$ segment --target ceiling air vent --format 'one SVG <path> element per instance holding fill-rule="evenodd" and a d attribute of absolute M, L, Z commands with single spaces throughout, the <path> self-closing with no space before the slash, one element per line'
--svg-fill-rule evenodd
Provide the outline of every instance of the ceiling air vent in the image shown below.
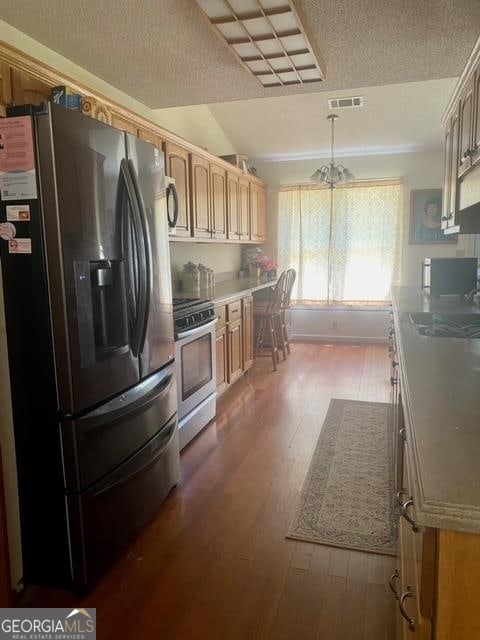
<path fill-rule="evenodd" d="M 354 108 L 363 107 L 364 103 L 363 97 L 359 96 L 354 97 L 347 97 L 328 99 L 329 109 L 350 108 Z"/>

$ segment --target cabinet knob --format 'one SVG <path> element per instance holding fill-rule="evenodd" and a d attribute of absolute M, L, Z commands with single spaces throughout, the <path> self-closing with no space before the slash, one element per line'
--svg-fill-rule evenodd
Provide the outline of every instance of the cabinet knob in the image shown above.
<path fill-rule="evenodd" d="M 398 381 L 397 379 L 392 376 L 390 378 L 390 382 L 392 387 L 396 385 L 397 385 Z"/>
<path fill-rule="evenodd" d="M 407 587 L 407 591 L 401 595 L 398 603 L 400 612 L 403 618 L 407 621 L 409 630 L 414 632 L 416 628 L 416 623 L 415 618 L 409 616 L 405 608 L 405 601 L 409 598 L 413 598 L 414 596 L 411 590 L 411 587 Z"/>

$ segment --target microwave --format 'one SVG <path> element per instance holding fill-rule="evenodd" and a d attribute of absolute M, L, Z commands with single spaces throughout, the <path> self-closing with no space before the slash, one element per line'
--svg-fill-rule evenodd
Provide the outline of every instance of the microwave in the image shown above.
<path fill-rule="evenodd" d="M 166 204 L 168 227 L 168 231 L 169 235 L 176 235 L 176 224 L 178 219 L 179 207 L 178 196 L 175 184 L 175 179 L 167 176 L 165 176 Z"/>
<path fill-rule="evenodd" d="M 422 264 L 422 289 L 433 296 L 446 295 L 466 295 L 477 288 L 477 278 L 478 258 L 425 258 Z"/>

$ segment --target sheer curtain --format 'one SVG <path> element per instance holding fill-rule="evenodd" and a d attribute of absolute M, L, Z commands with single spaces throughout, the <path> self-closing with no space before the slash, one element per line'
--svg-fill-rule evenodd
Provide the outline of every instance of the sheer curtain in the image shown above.
<path fill-rule="evenodd" d="M 279 194 L 278 246 L 278 260 L 280 270 L 291 267 L 296 269 L 298 276 L 292 298 L 298 303 L 351 304 L 386 303 L 389 299 L 390 287 L 399 281 L 403 227 L 402 185 L 401 181 L 379 181 L 375 182 L 354 183 L 333 189 L 305 186 L 281 187 Z"/>

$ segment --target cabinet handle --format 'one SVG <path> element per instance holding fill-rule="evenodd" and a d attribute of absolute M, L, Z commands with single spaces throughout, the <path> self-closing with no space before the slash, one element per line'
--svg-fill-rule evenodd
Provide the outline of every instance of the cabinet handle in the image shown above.
<path fill-rule="evenodd" d="M 390 382 L 392 387 L 398 384 L 398 380 L 392 376 L 390 378 Z"/>
<path fill-rule="evenodd" d="M 402 442 L 406 442 L 406 432 L 405 428 L 401 428 L 399 432 L 400 438 L 404 441 Z"/>
<path fill-rule="evenodd" d="M 409 630 L 414 632 L 416 628 L 416 623 L 415 618 L 409 616 L 405 609 L 404 603 L 406 599 L 414 597 L 410 587 L 407 587 L 407 591 L 403 593 L 400 597 L 398 605 L 400 612 L 403 618 L 407 621 Z"/>
<path fill-rule="evenodd" d="M 396 568 L 390 577 L 388 583 L 389 587 L 394 595 L 396 600 L 400 600 L 400 595 L 396 589 L 395 586 L 395 581 L 400 578 L 400 574 L 398 569 L 397 570 Z"/>
<path fill-rule="evenodd" d="M 419 530 L 418 524 L 411 517 L 408 513 L 408 508 L 414 504 L 411 496 L 408 500 L 401 504 L 401 514 L 404 518 L 411 526 L 414 532 L 418 532 Z"/>
<path fill-rule="evenodd" d="M 392 360 L 392 367 L 394 367 L 394 368 L 398 366 L 399 363 L 394 360 Z"/>

